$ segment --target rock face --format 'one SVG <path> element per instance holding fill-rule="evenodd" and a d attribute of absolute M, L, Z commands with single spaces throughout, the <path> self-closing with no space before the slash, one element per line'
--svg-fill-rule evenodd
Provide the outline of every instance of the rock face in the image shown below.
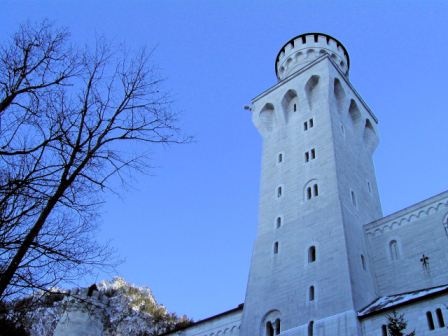
<path fill-rule="evenodd" d="M 51 293 L 47 293 L 40 297 L 40 304 L 38 308 L 27 314 L 25 325 L 31 336 L 113 336 L 127 335 L 144 336 L 151 336 L 159 334 L 192 322 L 185 317 L 178 318 L 174 313 L 169 313 L 164 306 L 157 303 L 150 289 L 133 286 L 120 278 L 116 278 L 112 281 L 104 281 L 87 288 L 78 288 L 67 291 L 55 291 Z"/>
<path fill-rule="evenodd" d="M 88 336 L 103 336 L 103 331 L 104 327 L 101 318 L 97 314 L 93 315 L 86 311 L 75 309 L 68 309 L 63 315 L 56 326 L 54 333 L 54 336 L 77 336 L 81 335 Z"/>

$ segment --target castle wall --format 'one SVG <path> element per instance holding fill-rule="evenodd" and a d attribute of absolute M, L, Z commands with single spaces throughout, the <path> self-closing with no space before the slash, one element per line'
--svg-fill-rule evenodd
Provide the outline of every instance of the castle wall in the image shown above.
<path fill-rule="evenodd" d="M 168 336 L 238 336 L 242 315 L 242 309 L 229 313 L 225 313 L 214 318 L 213 317 L 205 321 L 201 321 L 185 329 L 171 333 L 165 335 Z"/>
<path fill-rule="evenodd" d="M 448 255 L 448 191 L 374 222 L 364 226 L 369 251 L 370 267 L 374 271 L 379 296 L 394 294 L 447 284 L 448 280 L 448 269 L 447 265 Z M 425 265 L 423 261 L 423 255 L 428 258 Z"/>
<path fill-rule="evenodd" d="M 408 323 L 406 331 L 409 332 L 415 330 L 417 336 L 425 335 L 438 336 L 446 336 L 448 333 L 447 322 L 448 324 L 448 312 L 447 308 L 448 300 L 448 295 L 447 294 L 432 298 L 427 299 L 395 308 L 398 313 L 403 314 Z M 393 310 L 388 310 L 372 316 L 367 317 L 361 320 L 363 336 L 382 336 L 382 326 L 387 324 L 386 314 L 391 313 Z M 442 314 L 445 326 L 444 327 L 440 327 L 436 313 L 436 309 L 440 309 Z M 434 324 L 434 329 L 430 331 L 426 314 L 430 311 Z"/>
<path fill-rule="evenodd" d="M 378 142 L 375 117 L 368 108 L 344 76 L 343 77 L 337 67 L 330 67 L 330 106 L 332 121 L 332 128 L 338 187 L 338 195 L 342 212 L 346 246 L 349 262 L 354 305 L 357 310 L 361 308 L 372 301 L 376 296 L 373 275 L 367 267 L 367 250 L 365 241 L 363 237 L 363 224 L 367 223 L 382 217 L 382 213 L 377 186 L 372 156 Z"/>

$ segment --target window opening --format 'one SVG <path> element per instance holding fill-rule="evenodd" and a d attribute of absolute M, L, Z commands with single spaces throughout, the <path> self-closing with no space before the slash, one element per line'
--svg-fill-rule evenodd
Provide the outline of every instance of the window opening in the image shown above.
<path fill-rule="evenodd" d="M 293 111 L 296 112 L 297 110 L 297 104 L 294 104 L 293 107 Z"/>
<path fill-rule="evenodd" d="M 433 319 L 432 314 L 432 313 L 428 311 L 426 314 L 428 326 L 429 330 L 434 330 L 435 328 Z"/>
<path fill-rule="evenodd" d="M 445 324 L 442 311 L 439 307 L 437 310 L 436 308 L 436 314 L 439 327 L 441 328 L 445 327 Z"/>
<path fill-rule="evenodd" d="M 274 254 L 278 254 L 279 250 L 279 244 L 280 243 L 276 242 L 274 244 Z"/>
<path fill-rule="evenodd" d="M 361 261 L 363 270 L 366 270 L 366 264 L 364 255 L 361 254 Z"/>
<path fill-rule="evenodd" d="M 277 196 L 279 199 L 282 195 L 282 188 L 280 185 L 277 189 Z"/>
<path fill-rule="evenodd" d="M 382 331 L 382 336 L 388 336 L 388 332 L 387 327 L 386 325 L 382 325 L 381 329 Z"/>
<path fill-rule="evenodd" d="M 314 321 L 310 321 L 308 325 L 308 336 L 313 336 L 314 332 Z"/>
<path fill-rule="evenodd" d="M 394 260 L 398 260 L 399 256 L 398 245 L 396 240 L 392 240 L 389 244 L 390 254 L 391 259 Z"/>
<path fill-rule="evenodd" d="M 307 190 L 307 199 L 311 199 L 312 195 L 311 187 L 308 187 Z"/>
<path fill-rule="evenodd" d="M 309 152 L 306 152 L 305 155 L 305 162 L 309 162 L 310 157 Z"/>
<path fill-rule="evenodd" d="M 372 191 L 371 185 L 369 181 L 367 182 L 368 188 L 369 193 L 373 192 Z"/>
<path fill-rule="evenodd" d="M 310 302 L 314 301 L 315 297 L 315 291 L 314 286 L 310 286 L 309 291 L 309 300 Z"/>
<path fill-rule="evenodd" d="M 309 121 L 310 128 L 312 128 L 314 125 L 313 119 L 312 117 Z"/>
<path fill-rule="evenodd" d="M 308 262 L 311 263 L 315 262 L 316 260 L 316 250 L 315 246 L 311 246 L 308 251 Z"/>
<path fill-rule="evenodd" d="M 357 207 L 357 203 L 356 196 L 354 192 L 355 191 L 351 191 L 351 197 L 352 203 L 354 207 Z"/>
<path fill-rule="evenodd" d="M 316 184 L 315 183 L 313 187 L 314 191 L 314 196 L 318 196 L 319 194 L 318 185 Z"/>
<path fill-rule="evenodd" d="M 315 149 L 312 149 L 311 152 L 311 159 L 315 159 L 316 155 L 315 154 Z"/>
<path fill-rule="evenodd" d="M 266 323 L 266 335 L 269 336 L 274 336 L 274 329 L 271 322 L 270 321 Z"/>
<path fill-rule="evenodd" d="M 308 122 L 306 122 L 308 121 L 304 122 L 304 130 L 307 131 L 308 129 Z"/>
<path fill-rule="evenodd" d="M 281 163 L 283 160 L 283 155 L 284 154 L 280 153 L 278 155 L 278 163 Z"/>
<path fill-rule="evenodd" d="M 275 334 L 278 335 L 279 335 L 281 330 L 280 327 L 280 319 L 276 319 L 275 324 Z"/>
<path fill-rule="evenodd" d="M 281 227 L 281 221 L 282 223 L 281 217 L 277 217 L 276 222 L 276 227 L 279 228 Z"/>

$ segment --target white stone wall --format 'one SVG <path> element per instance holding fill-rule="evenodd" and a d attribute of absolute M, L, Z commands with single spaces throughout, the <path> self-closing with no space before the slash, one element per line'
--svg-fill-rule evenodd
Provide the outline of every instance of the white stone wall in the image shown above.
<path fill-rule="evenodd" d="M 242 309 L 234 312 L 230 313 L 202 322 L 200 322 L 186 329 L 176 332 L 169 334 L 171 336 L 239 336 L 239 329 L 241 321 L 242 313 Z"/>
<path fill-rule="evenodd" d="M 275 311 L 281 318 L 282 332 L 307 324 L 311 321 L 318 321 L 354 310 L 371 302 L 375 297 L 373 277 L 369 270 L 362 269 L 361 254 L 367 256 L 362 225 L 382 216 L 371 155 L 377 144 L 375 127 L 376 119 L 337 66 L 328 56 L 321 56 L 298 71 L 254 99 L 252 103 L 253 120 L 263 139 L 262 167 L 259 210 L 259 223 L 249 277 L 241 330 L 242 335 L 264 334 L 264 321 L 268 315 Z M 317 248 L 317 261 L 308 263 L 308 248 L 313 245 Z M 307 200 L 307 187 L 318 185 L 319 195 Z M 335 78 L 345 93 L 336 100 Z M 305 153 L 315 148 L 315 158 L 306 162 Z M 310 303 L 309 296 L 310 285 L 315 287 L 315 299 Z M 357 205 L 352 205 L 351 190 L 356 193 Z M 277 241 L 279 248 L 278 254 L 273 253 L 273 248 Z M 347 325 L 356 325 L 356 318 L 349 314 L 353 320 Z M 281 226 L 277 227 L 276 217 L 282 218 Z M 350 327 L 343 335 L 352 335 Z M 369 131 L 366 135 L 367 119 L 369 123 Z M 282 162 L 278 159 L 281 152 Z"/>
<path fill-rule="evenodd" d="M 378 296 L 394 294 L 447 284 L 448 280 L 448 232 L 446 227 L 448 212 L 448 191 L 365 226 L 366 236 L 369 250 L 370 264 L 373 269 L 377 282 Z M 398 243 L 398 258 L 392 259 L 389 243 L 394 240 Z M 423 254 L 428 257 L 428 267 L 424 269 L 421 260 Z"/>
<path fill-rule="evenodd" d="M 403 306 L 397 307 L 396 311 L 403 314 L 408 323 L 407 331 L 409 332 L 415 330 L 417 336 L 444 336 L 448 335 L 448 330 L 447 326 L 448 320 L 448 312 L 447 308 L 448 304 L 448 295 L 444 295 L 413 303 Z M 381 326 L 387 323 L 386 314 L 392 312 L 392 310 L 390 310 L 362 319 L 362 324 L 363 336 L 383 336 Z M 446 327 L 439 327 L 439 326 L 435 312 L 437 308 L 441 309 Z M 435 329 L 429 330 L 426 314 L 428 311 L 432 313 Z"/>

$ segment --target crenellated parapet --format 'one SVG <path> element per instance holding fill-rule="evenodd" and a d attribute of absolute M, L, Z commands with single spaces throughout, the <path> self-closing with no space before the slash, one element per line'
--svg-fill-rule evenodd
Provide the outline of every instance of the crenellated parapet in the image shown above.
<path fill-rule="evenodd" d="M 316 59 L 327 54 L 337 67 L 338 66 L 347 77 L 349 72 L 350 61 L 348 53 L 344 46 L 336 39 L 326 34 L 320 33 L 307 33 L 296 36 L 285 44 L 281 49 L 276 58 L 275 69 L 278 80 L 282 80 L 305 66 Z"/>

